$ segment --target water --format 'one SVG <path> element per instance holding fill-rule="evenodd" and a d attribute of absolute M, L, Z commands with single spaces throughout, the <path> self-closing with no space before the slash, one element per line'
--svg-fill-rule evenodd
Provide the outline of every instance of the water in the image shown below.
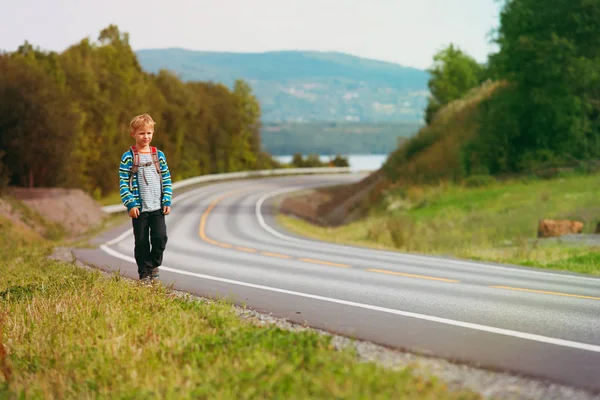
<path fill-rule="evenodd" d="M 374 171 L 380 168 L 386 160 L 389 154 L 352 154 L 350 155 L 343 155 L 349 162 L 351 170 L 358 171 Z M 293 157 L 292 155 L 281 155 L 272 157 L 282 163 L 290 163 Z M 321 162 L 325 162 L 336 157 L 334 155 L 319 155 Z M 305 154 L 303 158 L 307 158 Z"/>

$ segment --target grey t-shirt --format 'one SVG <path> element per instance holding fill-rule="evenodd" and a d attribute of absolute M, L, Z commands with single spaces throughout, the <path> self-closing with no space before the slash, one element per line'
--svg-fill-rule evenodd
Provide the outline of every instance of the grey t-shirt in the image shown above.
<path fill-rule="evenodd" d="M 138 171 L 138 179 L 139 189 L 142 205 L 142 212 L 146 212 L 158 210 L 161 208 L 161 178 L 157 171 L 155 166 L 152 162 L 152 154 L 140 154 L 140 165 Z"/>

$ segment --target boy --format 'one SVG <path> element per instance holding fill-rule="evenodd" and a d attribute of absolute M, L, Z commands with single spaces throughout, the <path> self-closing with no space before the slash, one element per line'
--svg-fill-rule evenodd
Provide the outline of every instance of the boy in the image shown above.
<path fill-rule="evenodd" d="M 134 252 L 140 280 L 151 281 L 158 278 L 159 271 L 167 241 L 165 218 L 170 212 L 172 192 L 170 173 L 164 153 L 149 145 L 153 137 L 155 123 L 149 114 L 141 114 L 132 119 L 130 123 L 130 134 L 136 144 L 122 155 L 119 170 L 120 197 L 127 209 L 132 221 L 135 243 Z"/>

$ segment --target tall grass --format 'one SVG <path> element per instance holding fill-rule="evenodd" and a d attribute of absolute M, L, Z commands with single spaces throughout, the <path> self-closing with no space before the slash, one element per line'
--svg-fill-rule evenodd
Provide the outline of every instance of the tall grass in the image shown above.
<path fill-rule="evenodd" d="M 201 301 L 181 296 L 162 286 L 147 287 L 115 275 L 109 276 L 46 258 L 52 247 L 46 240 L 17 231 L 10 222 L 0 217 L 0 274 L 0 398 L 42 398 L 46 399 L 125 398 L 229 399 L 266 398 L 379 398 L 471 399 L 479 397 L 472 393 L 448 391 L 445 385 L 435 379 L 415 375 L 412 369 L 388 370 L 371 363 L 358 362 L 353 350 L 335 350 L 329 337 L 312 331 L 290 332 L 274 326 L 262 327 L 240 319 L 232 306 L 224 302 Z"/>

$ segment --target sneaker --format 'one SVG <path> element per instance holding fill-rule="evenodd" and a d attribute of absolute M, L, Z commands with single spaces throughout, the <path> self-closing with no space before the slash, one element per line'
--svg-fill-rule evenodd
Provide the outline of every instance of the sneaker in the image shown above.
<path fill-rule="evenodd" d="M 159 278 L 159 267 L 156 267 L 151 270 L 151 278 L 154 280 Z"/>

